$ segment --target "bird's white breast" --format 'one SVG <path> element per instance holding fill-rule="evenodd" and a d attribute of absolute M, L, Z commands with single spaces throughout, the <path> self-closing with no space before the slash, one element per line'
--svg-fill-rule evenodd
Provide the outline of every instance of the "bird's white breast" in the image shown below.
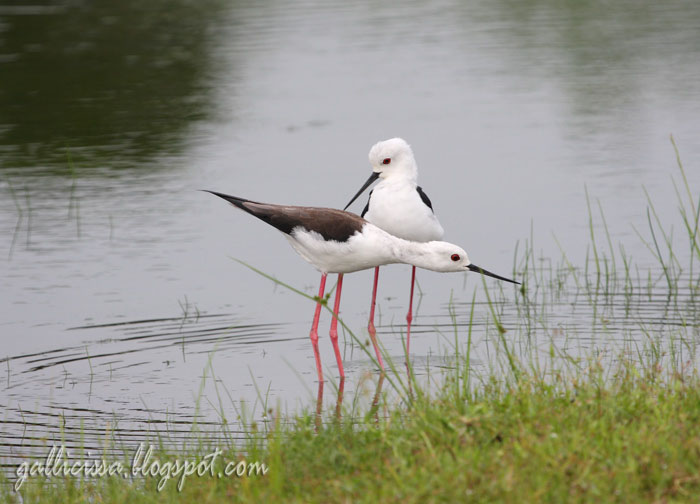
<path fill-rule="evenodd" d="M 374 188 L 370 199 L 369 208 L 364 218 L 380 228 L 393 235 L 406 240 L 424 242 L 442 239 L 444 231 L 434 213 L 422 200 L 415 185 L 407 181 L 396 181 L 386 180 L 381 182 Z"/>
<path fill-rule="evenodd" d="M 361 232 L 356 233 L 344 242 L 323 239 L 321 235 L 315 232 L 306 230 L 300 227 L 293 230 L 291 235 L 286 235 L 293 248 L 308 262 L 315 266 L 319 271 L 327 273 L 349 273 L 397 262 L 396 251 L 396 240 L 385 232 L 373 225 L 365 224 Z"/>

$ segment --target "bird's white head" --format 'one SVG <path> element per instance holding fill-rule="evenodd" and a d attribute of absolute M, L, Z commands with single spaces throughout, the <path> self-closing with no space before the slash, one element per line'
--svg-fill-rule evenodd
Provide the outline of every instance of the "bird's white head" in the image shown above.
<path fill-rule="evenodd" d="M 379 177 L 384 179 L 398 177 L 414 180 L 417 180 L 417 167 L 412 149 L 406 141 L 400 138 L 392 138 L 392 139 L 381 141 L 375 144 L 369 151 L 369 160 L 373 170 Z"/>
<path fill-rule="evenodd" d="M 467 271 L 471 263 L 465 250 L 458 246 L 447 242 L 439 241 L 432 241 L 424 244 L 418 262 L 422 263 L 417 265 L 423 268 L 439 272 L 460 272 Z"/>
<path fill-rule="evenodd" d="M 411 244 L 403 254 L 402 261 L 416 266 L 435 271 L 442 272 L 458 272 L 471 271 L 503 281 L 519 285 L 520 283 L 511 279 L 498 275 L 473 264 L 469 259 L 466 252 L 458 246 L 447 242 L 436 241 L 422 243 L 410 242 Z"/>

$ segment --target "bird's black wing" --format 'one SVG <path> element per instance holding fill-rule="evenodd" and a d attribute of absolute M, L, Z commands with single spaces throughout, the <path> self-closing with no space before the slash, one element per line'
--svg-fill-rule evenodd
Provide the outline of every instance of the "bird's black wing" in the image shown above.
<path fill-rule="evenodd" d="M 370 201 L 372 194 L 373 191 L 370 191 L 367 203 L 361 213 L 361 217 L 364 217 L 367 212 L 368 212 L 369 208 Z"/>
<path fill-rule="evenodd" d="M 426 194 L 419 185 L 418 187 L 417 185 L 417 191 L 420 197 L 424 204 L 430 208 L 433 212 L 434 214 L 434 211 L 430 200 Z"/>

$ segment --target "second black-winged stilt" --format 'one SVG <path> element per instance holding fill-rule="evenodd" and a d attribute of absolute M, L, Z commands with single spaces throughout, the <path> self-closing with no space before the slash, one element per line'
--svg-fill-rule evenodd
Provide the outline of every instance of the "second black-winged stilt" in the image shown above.
<path fill-rule="evenodd" d="M 399 137 L 375 143 L 369 153 L 369 159 L 372 169 L 372 173 L 365 183 L 344 209 L 347 209 L 376 179 L 381 180 L 370 193 L 368 201 L 361 214 L 365 219 L 391 234 L 409 241 L 424 242 L 443 239 L 444 231 L 434 213 L 430 199 L 417 183 L 418 169 L 412 150 L 408 143 Z M 378 265 L 375 270 L 368 330 L 380 363 L 383 367 L 377 342 L 374 318 L 379 271 Z M 410 355 L 410 336 L 413 317 L 412 308 L 416 270 L 414 265 L 412 269 L 409 304 L 407 315 L 406 348 L 407 356 Z"/>

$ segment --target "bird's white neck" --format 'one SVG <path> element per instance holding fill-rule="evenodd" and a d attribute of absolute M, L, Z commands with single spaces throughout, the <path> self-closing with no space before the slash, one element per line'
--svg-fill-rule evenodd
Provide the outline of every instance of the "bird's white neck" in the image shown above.
<path fill-rule="evenodd" d="M 431 255 L 428 244 L 429 242 L 416 242 L 399 239 L 401 241 L 397 243 L 393 251 L 399 262 L 411 264 L 411 265 L 426 269 L 433 269 L 430 259 Z"/>
<path fill-rule="evenodd" d="M 390 235 L 394 242 L 391 251 L 397 262 L 410 264 L 417 267 L 433 271 L 440 272 L 452 271 L 449 269 L 444 269 L 440 264 L 444 264 L 437 260 L 437 256 L 436 245 L 443 242 L 419 242 L 404 240 Z"/>

